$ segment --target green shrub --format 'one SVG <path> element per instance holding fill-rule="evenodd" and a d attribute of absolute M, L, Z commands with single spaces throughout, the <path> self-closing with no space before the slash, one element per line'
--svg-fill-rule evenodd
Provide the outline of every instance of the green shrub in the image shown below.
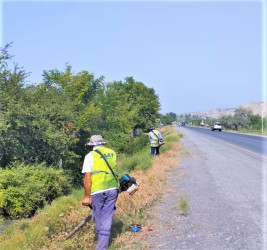
<path fill-rule="evenodd" d="M 37 165 L 37 164 L 29 166 L 22 164 L 17 164 L 5 169 L 0 169 L 0 210 L 2 215 L 14 218 L 19 218 L 32 215 L 37 209 L 43 207 L 47 203 L 51 203 L 55 198 L 68 193 L 70 188 L 66 178 L 63 173 L 63 170 L 55 169 L 50 167 L 46 167 L 41 164 Z"/>

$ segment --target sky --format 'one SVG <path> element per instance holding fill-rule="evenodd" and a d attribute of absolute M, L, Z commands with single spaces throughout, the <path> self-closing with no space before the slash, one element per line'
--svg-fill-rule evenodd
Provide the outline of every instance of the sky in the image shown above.
<path fill-rule="evenodd" d="M 159 98 L 161 105 L 161 113 L 165 114 L 170 112 L 181 113 L 204 111 L 220 108 L 236 108 L 247 103 L 265 100 L 266 60 L 266 10 L 266 0 L 244 1 L 196 1 L 88 1 L 1 1 L 1 48 L 8 43 L 13 42 L 10 52 L 14 56 L 14 60 L 27 71 L 32 73 L 27 79 L 30 84 L 42 83 L 42 71 L 55 69 L 64 70 L 67 63 L 71 66 L 75 74 L 85 69 L 97 77 L 104 75 L 106 82 L 117 81 L 123 81 L 125 77 L 131 76 L 137 81 L 143 82 L 147 87 L 154 89 Z"/>

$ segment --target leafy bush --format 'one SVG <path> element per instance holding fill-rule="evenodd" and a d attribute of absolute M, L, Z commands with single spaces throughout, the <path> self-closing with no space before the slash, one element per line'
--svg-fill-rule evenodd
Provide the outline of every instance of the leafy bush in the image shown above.
<path fill-rule="evenodd" d="M 39 208 L 43 207 L 47 203 L 51 203 L 55 198 L 68 193 L 70 189 L 67 179 L 63 174 L 63 170 L 55 169 L 50 167 L 48 168 L 41 164 L 28 166 L 24 164 L 17 165 L 19 164 L 0 170 L 0 214 L 13 218 L 19 218 L 32 215 Z"/>

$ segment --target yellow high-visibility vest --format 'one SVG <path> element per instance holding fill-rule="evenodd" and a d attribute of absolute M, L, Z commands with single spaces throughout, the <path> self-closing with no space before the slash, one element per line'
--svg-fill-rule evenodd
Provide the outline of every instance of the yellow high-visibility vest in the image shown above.
<path fill-rule="evenodd" d="M 93 157 L 92 177 L 91 193 L 115 187 L 119 187 L 117 181 L 104 160 L 101 155 L 94 151 L 92 151 Z M 108 162 L 115 175 L 117 175 L 117 171 L 116 154 L 114 151 L 108 148 L 102 147 L 98 147 L 97 150 L 100 151 L 105 158 Z"/>
<path fill-rule="evenodd" d="M 152 138 L 150 142 L 151 143 L 151 147 L 158 147 L 159 145 L 158 140 L 158 136 L 157 138 L 158 134 L 158 131 L 157 130 L 153 130 L 151 131 L 152 135 Z"/>

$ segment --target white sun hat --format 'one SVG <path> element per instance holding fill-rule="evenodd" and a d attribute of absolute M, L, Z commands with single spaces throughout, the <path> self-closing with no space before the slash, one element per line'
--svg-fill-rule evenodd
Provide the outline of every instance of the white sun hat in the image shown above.
<path fill-rule="evenodd" d="M 102 136 L 100 135 L 93 135 L 92 137 L 91 135 L 90 141 L 84 145 L 90 146 L 94 146 L 103 145 L 107 144 L 107 142 L 104 142 Z"/>

